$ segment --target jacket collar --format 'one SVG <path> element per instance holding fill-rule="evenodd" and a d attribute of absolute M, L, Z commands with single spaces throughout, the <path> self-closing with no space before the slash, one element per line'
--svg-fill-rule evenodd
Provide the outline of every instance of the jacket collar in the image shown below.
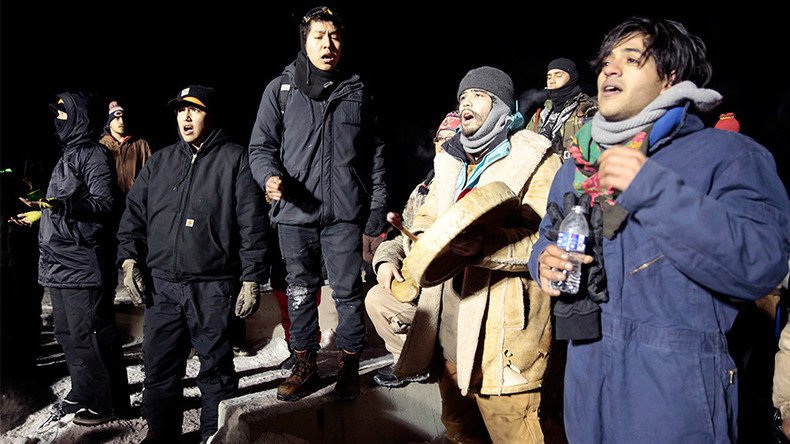
<path fill-rule="evenodd" d="M 691 102 L 687 102 L 683 108 L 679 124 L 665 136 L 650 144 L 648 151 L 649 154 L 653 154 L 675 140 L 689 134 L 702 130 L 705 126 L 701 119 L 695 114 L 690 111 Z"/>

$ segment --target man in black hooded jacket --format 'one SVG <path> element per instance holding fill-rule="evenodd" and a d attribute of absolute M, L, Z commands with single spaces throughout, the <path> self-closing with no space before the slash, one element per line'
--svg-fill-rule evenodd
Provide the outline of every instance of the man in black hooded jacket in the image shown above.
<path fill-rule="evenodd" d="M 146 304 L 143 345 L 145 377 L 141 411 L 150 428 L 144 443 L 175 442 L 181 433 L 183 416 L 179 408 L 184 391 L 181 384 L 191 343 L 199 356 L 201 365 L 196 381 L 202 400 L 200 432 L 204 443 L 217 429 L 219 401 L 233 396 L 239 382 L 234 367 L 229 325 L 233 315 L 243 318 L 257 310 L 261 286 L 268 278 L 265 264 L 267 219 L 262 194 L 251 176 L 246 149 L 230 141 L 228 135 L 215 123 L 214 88 L 192 85 L 183 89 L 168 105 L 176 111 L 181 140 L 155 153 L 143 168 L 127 196 L 127 206 L 120 224 L 118 262 L 125 271 L 124 283 L 134 301 Z"/>
<path fill-rule="evenodd" d="M 49 106 L 56 115 L 55 126 L 62 153 L 52 173 L 45 198 L 38 201 L 22 200 L 35 211 L 19 215 L 14 221 L 21 225 L 29 225 L 40 217 L 39 240 L 39 284 L 48 289 L 52 301 L 55 335 L 63 350 L 71 381 L 71 389 L 52 415 L 75 413 L 74 422 L 81 425 L 98 425 L 109 421 L 129 407 L 128 385 L 113 309 L 117 271 L 114 266 L 113 219 L 116 190 L 114 162 L 109 152 L 96 142 L 95 98 L 90 94 L 82 92 L 58 94 L 56 103 Z"/>
<path fill-rule="evenodd" d="M 350 75 L 339 69 L 343 28 L 339 16 L 329 7 L 311 9 L 303 18 L 300 26 L 302 49 L 293 63 L 285 68 L 284 74 L 271 81 L 263 93 L 249 148 L 253 176 L 272 201 L 272 220 L 278 224 L 280 247 L 287 271 L 291 345 L 297 360 L 290 377 L 278 387 L 278 399 L 293 401 L 309 393 L 317 380 L 316 353 L 319 349 L 316 291 L 321 285 L 321 257 L 323 257 L 338 313 L 337 346 L 341 351 L 334 395 L 337 400 L 354 399 L 359 393 L 359 355 L 363 347 L 365 332 L 360 272 L 362 233 L 375 237 L 386 229 L 386 189 L 384 175 L 383 144 L 374 133 L 374 117 L 366 87 L 357 75 Z"/>

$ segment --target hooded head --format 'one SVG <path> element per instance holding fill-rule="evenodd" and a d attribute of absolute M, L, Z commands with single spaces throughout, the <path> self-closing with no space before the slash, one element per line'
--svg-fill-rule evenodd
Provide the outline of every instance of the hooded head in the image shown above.
<path fill-rule="evenodd" d="M 85 92 L 65 92 L 57 95 L 55 100 L 49 106 L 55 115 L 55 128 L 60 141 L 67 146 L 85 140 L 89 140 L 94 137 L 96 130 L 96 124 L 101 118 L 97 116 L 96 99 L 93 94 Z"/>

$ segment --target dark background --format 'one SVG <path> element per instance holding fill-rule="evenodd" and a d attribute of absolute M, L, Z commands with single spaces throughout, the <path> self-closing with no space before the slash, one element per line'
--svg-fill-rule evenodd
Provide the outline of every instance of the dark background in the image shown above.
<path fill-rule="evenodd" d="M 579 64 L 585 91 L 595 95 L 594 75 L 588 67 L 606 31 L 632 14 L 677 19 L 705 40 L 714 70 L 711 86 L 725 96 L 723 105 L 702 118 L 712 126 L 722 112 L 735 111 L 744 132 L 771 149 L 786 185 L 788 180 L 787 153 L 790 146 L 788 107 L 790 100 L 785 66 L 787 57 L 784 14 L 754 2 L 730 9 L 717 2 L 699 12 L 685 11 L 689 3 L 622 7 L 597 1 L 574 9 L 568 1 L 548 4 L 485 2 L 460 7 L 460 3 L 398 2 L 339 2 L 331 2 L 347 23 L 342 63 L 346 69 L 360 72 L 373 90 L 388 147 L 394 195 L 393 206 L 400 208 L 408 192 L 428 170 L 431 156 L 430 136 L 446 112 L 456 105 L 455 91 L 466 70 L 483 65 L 497 66 L 512 75 L 517 91 L 545 86 L 546 63 L 557 57 L 569 57 Z M 261 94 L 267 83 L 292 61 L 298 48 L 297 21 L 315 2 L 209 2 L 206 7 L 197 2 L 104 2 L 93 5 L 77 2 L 53 4 L 30 2 L 2 2 L 0 17 L 0 85 L 0 163 L 5 167 L 41 169 L 46 179 L 57 156 L 52 117 L 47 108 L 56 93 L 68 90 L 90 90 L 123 103 L 134 134 L 147 138 L 156 150 L 178 139 L 174 116 L 165 103 L 183 87 L 194 82 L 214 86 L 223 98 L 225 125 L 239 143 L 247 144 Z"/>

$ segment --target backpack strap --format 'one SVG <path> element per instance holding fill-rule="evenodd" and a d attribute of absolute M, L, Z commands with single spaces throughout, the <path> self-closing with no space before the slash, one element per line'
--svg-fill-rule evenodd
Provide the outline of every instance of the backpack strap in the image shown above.
<path fill-rule="evenodd" d="M 278 94 L 278 104 L 280 112 L 281 119 L 283 118 L 286 110 L 287 102 L 289 96 L 291 92 L 291 85 L 286 75 L 282 75 L 280 83 L 280 88 Z"/>
<path fill-rule="evenodd" d="M 284 123 L 284 117 L 288 99 L 292 91 L 292 86 L 287 75 L 288 74 L 282 74 L 280 81 L 280 87 L 278 93 L 278 106 L 280 113 L 280 117 L 281 131 L 280 135 L 281 139 L 280 154 L 280 161 L 283 162 L 284 156 L 282 146 L 284 142 L 284 134 L 285 130 Z"/>

